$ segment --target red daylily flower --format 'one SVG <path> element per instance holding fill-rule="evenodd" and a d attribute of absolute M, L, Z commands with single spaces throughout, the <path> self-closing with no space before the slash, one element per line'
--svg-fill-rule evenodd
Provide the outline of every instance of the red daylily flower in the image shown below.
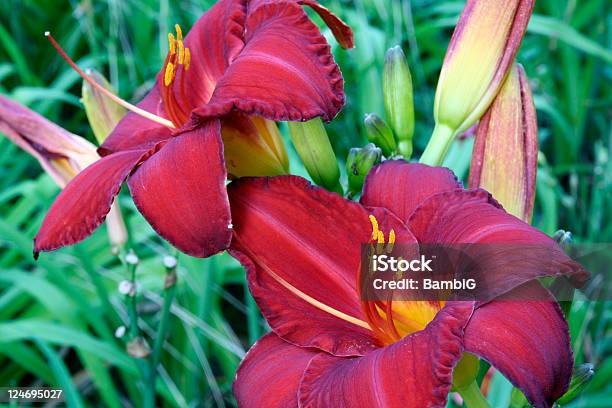
<path fill-rule="evenodd" d="M 349 27 L 316 1 L 221 0 L 200 18 L 184 40 L 178 25 L 176 36 L 169 34 L 170 50 L 154 87 L 138 106 L 148 117 L 130 111 L 99 149 L 103 158 L 79 174 L 58 197 L 51 207 L 35 240 L 35 254 L 75 243 L 87 237 L 102 222 L 126 178 L 136 206 L 159 235 L 187 254 L 200 257 L 209 256 L 226 248 L 231 238 L 231 217 L 225 185 L 227 174 L 225 159 L 231 176 L 242 176 L 245 172 L 240 163 L 223 155 L 238 155 L 253 161 L 250 175 L 287 173 L 283 165 L 284 148 L 275 143 L 268 121 L 301 121 L 319 117 L 329 122 L 344 104 L 343 80 L 325 39 L 300 5 L 308 5 L 321 15 L 343 47 L 352 47 L 352 33 Z M 271 158 L 269 167 L 259 153 L 264 147 Z"/>
<path fill-rule="evenodd" d="M 485 190 L 463 190 L 450 170 L 399 161 L 388 161 L 373 169 L 367 179 L 360 205 L 308 184 L 306 180 L 292 176 L 238 180 L 228 187 L 235 232 L 229 251 L 245 266 L 250 290 L 273 331 L 258 341 L 249 352 L 239 368 L 233 387 L 240 407 L 340 406 L 353 407 L 444 407 L 451 387 L 453 370 L 465 350 L 487 360 L 523 391 L 531 403 L 538 407 L 549 407 L 567 388 L 572 372 L 572 359 L 567 324 L 554 298 L 535 278 L 552 269 L 580 284 L 587 278 L 587 272 L 563 253 L 554 240 L 515 217 L 506 213 Z M 377 219 L 380 231 L 394 230 L 396 243 L 517 243 L 549 247 L 549 259 L 523 252 L 521 265 L 503 267 L 504 275 L 495 269 L 487 270 L 487 282 L 495 289 L 495 298 L 488 301 L 394 302 L 374 311 L 357 295 L 361 244 L 372 242 L 371 214 Z M 535 301 L 503 301 L 527 295 Z M 498 262 L 504 262 L 503 255 L 495 255 Z"/>

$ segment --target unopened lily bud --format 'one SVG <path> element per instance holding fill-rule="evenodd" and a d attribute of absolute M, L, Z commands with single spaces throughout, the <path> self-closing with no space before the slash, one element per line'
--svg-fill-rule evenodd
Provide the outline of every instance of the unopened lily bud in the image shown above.
<path fill-rule="evenodd" d="M 82 100 L 89 123 L 98 142 L 102 144 L 120 120 L 124 117 L 127 112 L 125 108 L 115 102 L 95 88 L 88 81 L 83 81 L 82 88 Z M 109 82 L 98 72 L 91 70 L 87 70 L 87 75 L 112 93 L 116 93 Z"/>
<path fill-rule="evenodd" d="M 362 148 L 351 148 L 348 155 L 346 163 L 348 176 L 349 190 L 354 193 L 361 191 L 366 175 L 369 173 L 370 169 L 380 162 L 382 154 L 381 149 L 370 143 Z"/>
<path fill-rule="evenodd" d="M 568 391 L 556 402 L 560 405 L 563 405 L 568 403 L 576 398 L 583 392 L 585 388 L 591 380 L 595 372 L 593 364 L 587 363 L 580 365 L 574 369 L 574 371 Z"/>
<path fill-rule="evenodd" d="M 341 193 L 342 189 L 339 182 L 340 174 L 336 157 L 321 119 L 316 118 L 306 122 L 288 122 L 291 138 L 296 150 L 309 174 L 315 183 L 329 190 Z"/>
<path fill-rule="evenodd" d="M 383 73 L 383 91 L 386 114 L 387 118 L 396 138 L 400 153 L 407 159 L 412 155 L 412 140 L 414 132 L 414 112 L 412 79 L 407 60 L 400 46 L 396 46 L 388 50 L 386 55 Z"/>
<path fill-rule="evenodd" d="M 26 107 L 0 95 L 0 132 L 4 134 L 14 143 L 37 159 L 43 168 L 62 189 L 77 173 L 92 163 L 99 159 L 95 146 L 86 140 L 73 134 Z"/>
<path fill-rule="evenodd" d="M 364 119 L 364 123 L 368 139 L 372 143 L 380 148 L 385 157 L 390 157 L 395 154 L 397 147 L 391 128 L 387 124 L 381 117 L 374 113 L 368 113 Z"/>
<path fill-rule="evenodd" d="M 534 203 L 538 148 L 536 112 L 530 88 L 524 71 L 520 65 L 516 64 L 511 71 L 498 95 L 478 125 L 472 158 L 469 181 L 470 188 L 482 188 L 489 191 L 502 205 L 508 212 L 525 221 L 530 222 Z"/>
<path fill-rule="evenodd" d="M 467 387 L 475 381 L 479 371 L 480 363 L 479 358 L 472 354 L 464 352 L 461 358 L 457 364 L 453 372 L 453 376 L 452 385 L 453 389 L 461 389 Z"/>
<path fill-rule="evenodd" d="M 12 142 L 37 159 L 41 166 L 57 184 L 60 188 L 64 188 L 78 173 L 100 158 L 96 151 L 96 147 L 85 139 L 71 133 L 28 108 L 0 95 L 0 132 L 7 136 Z M 122 246 L 127 240 L 127 231 L 119 209 L 117 203 L 113 203 L 107 218 L 107 224 L 109 239 L 113 247 Z"/>
<path fill-rule="evenodd" d="M 272 176 L 289 174 L 289 162 L 284 144 L 276 123 L 259 116 L 249 116 L 236 112 L 228 115 L 222 119 L 221 133 L 224 145 L 224 155 L 229 178 L 237 178 L 247 176 Z"/>
<path fill-rule="evenodd" d="M 520 45 L 536 0 L 511 0 L 507 1 L 489 0 L 468 0 L 456 27 L 447 50 L 437 86 L 434 105 L 434 114 L 436 125 L 433 135 L 421 159 L 423 163 L 437 165 L 441 163 L 454 137 L 467 129 L 479 120 L 492 102 L 504 81 Z"/>

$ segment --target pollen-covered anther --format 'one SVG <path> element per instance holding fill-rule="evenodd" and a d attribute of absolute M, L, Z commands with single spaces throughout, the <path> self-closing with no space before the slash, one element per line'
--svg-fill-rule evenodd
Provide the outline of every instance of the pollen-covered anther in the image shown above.
<path fill-rule="evenodd" d="M 171 33 L 168 34 L 169 50 L 169 55 L 172 56 L 176 54 L 176 41 L 174 35 Z"/>
<path fill-rule="evenodd" d="M 165 86 L 169 86 L 172 82 L 174 78 L 175 74 L 174 64 L 172 62 L 168 62 L 165 69 L 164 78 L 164 82 Z"/>
<path fill-rule="evenodd" d="M 391 253 L 393 250 L 393 249 L 395 242 L 396 237 L 395 233 L 393 229 L 391 229 L 389 233 L 387 249 L 386 248 L 387 253 Z"/>
<path fill-rule="evenodd" d="M 374 215 L 369 215 L 369 219 L 372 225 L 372 239 L 375 240 L 378 238 L 379 227 L 378 226 L 378 222 Z"/>
<path fill-rule="evenodd" d="M 171 85 L 181 65 L 184 67 L 185 71 L 189 68 L 191 58 L 189 49 L 184 44 L 182 31 L 179 25 L 175 24 L 176 36 L 172 33 L 168 34 L 169 51 L 166 60 L 166 66 L 164 70 L 164 85 L 167 87 Z"/>

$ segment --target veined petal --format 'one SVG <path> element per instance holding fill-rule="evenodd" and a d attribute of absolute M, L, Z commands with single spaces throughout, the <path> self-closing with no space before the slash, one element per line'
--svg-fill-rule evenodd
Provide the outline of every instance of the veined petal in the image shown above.
<path fill-rule="evenodd" d="M 231 253 L 240 260 L 247 269 L 247 278 L 250 290 L 274 332 L 289 342 L 307 347 L 316 347 L 336 355 L 359 355 L 376 347 L 360 306 L 357 289 L 361 245 L 369 242 L 373 230 L 366 209 L 335 194 L 313 186 L 303 179 L 295 176 L 283 176 L 273 178 L 244 178 L 232 183 L 228 188 L 234 225 Z"/>
<path fill-rule="evenodd" d="M 42 251 L 49 251 L 79 242 L 88 236 L 102 223 L 109 211 L 114 198 L 119 192 L 122 183 L 137 164 L 146 158 L 149 153 L 145 150 L 132 150 L 113 154 L 103 158 L 87 167 L 73 179 L 57 197 L 48 212 L 34 241 L 34 252 L 35 256 Z"/>
<path fill-rule="evenodd" d="M 239 112 L 233 112 L 221 118 L 221 131 L 224 148 L 224 154 L 228 172 L 230 178 L 248 176 L 271 176 L 289 174 L 289 162 L 285 147 L 277 125 L 273 122 L 258 116 L 247 116 Z"/>
<path fill-rule="evenodd" d="M 150 149 L 160 142 L 166 140 L 171 137 L 171 130 L 166 127 L 141 116 L 133 112 L 128 112 L 98 149 L 98 153 L 103 156 L 120 151 L 134 149 Z M 167 119 L 159 91 L 159 87 L 156 84 L 153 88 L 137 106 L 147 111 L 156 115 Z"/>
<path fill-rule="evenodd" d="M 401 219 L 406 221 L 417 207 L 427 198 L 434 194 L 446 191 L 454 190 L 462 186 L 450 169 L 440 167 L 435 167 L 414 163 L 408 163 L 402 160 L 388 160 L 377 166 L 369 173 L 364 184 L 363 193 L 360 201 L 363 205 L 371 207 L 384 207 L 396 214 Z"/>
<path fill-rule="evenodd" d="M 588 272 L 580 265 L 567 256 L 557 243 L 545 234 L 515 217 L 505 212 L 493 198 L 484 190 L 458 190 L 433 195 L 422 203 L 413 213 L 408 221 L 408 226 L 420 243 L 446 245 L 477 244 L 469 247 L 468 256 L 476 257 L 479 270 L 485 272 L 478 275 L 479 285 L 478 300 L 487 301 L 537 277 L 566 275 L 578 286 L 582 285 L 588 277 Z M 473 278 L 473 269 L 457 271 L 460 275 L 467 273 Z"/>
<path fill-rule="evenodd" d="M 313 0 L 285 0 L 297 2 L 298 4 L 311 7 L 323 20 L 330 29 L 338 43 L 345 49 L 354 47 L 353 33 L 351 28 L 337 16 L 317 1 Z M 257 9 L 260 5 L 274 2 L 275 0 L 251 0 L 249 3 L 249 12 Z"/>
<path fill-rule="evenodd" d="M 553 297 L 536 281 L 515 289 L 504 296 L 476 309 L 465 331 L 465 350 L 487 360 L 514 384 L 524 392 L 530 403 L 536 407 L 550 407 L 567 389 L 572 373 L 573 360 L 567 323 Z M 539 300 L 522 300 L 520 299 L 541 299 Z"/>
<path fill-rule="evenodd" d="M 195 110 L 196 114 L 204 118 L 221 116 L 228 113 L 234 108 L 248 114 L 256 114 L 275 121 L 303 121 L 319 116 L 328 121 L 336 115 L 344 103 L 343 80 L 325 39 L 300 6 L 292 2 L 265 3 L 257 8 L 247 17 L 245 46 L 218 82 L 215 90 L 208 104 Z"/>
<path fill-rule="evenodd" d="M 129 179 L 128 183 L 132 196 L 137 207 L 158 234 L 182 251 L 195 257 L 207 257 L 227 248 L 231 237 L 231 220 L 228 201 L 225 187 L 226 173 L 220 134 L 220 126 L 218 120 L 213 120 L 200 127 L 172 138 L 156 153 L 139 167 Z"/>
<path fill-rule="evenodd" d="M 294 407 L 298 406 L 297 397 L 299 384 L 305 369 L 312 358 L 321 352 L 296 346 L 283 340 L 274 333 L 269 333 L 257 341 L 249 351 L 238 369 L 233 386 L 233 390 L 239 406 L 245 408 L 279 408 Z"/>
<path fill-rule="evenodd" d="M 188 69 L 177 69 L 176 76 L 170 85 L 171 89 L 170 101 L 165 99 L 166 103 L 177 105 L 172 107 L 188 114 L 195 108 L 206 104 L 210 99 L 217 83 L 233 60 L 244 46 L 244 27 L 246 15 L 246 0 L 220 0 L 200 17 L 184 39 L 184 47 L 189 49 L 191 56 L 188 65 Z M 158 75 L 158 87 L 164 87 L 165 67 Z"/>
<path fill-rule="evenodd" d="M 374 351 L 362 357 L 352 358 L 339 358 L 322 353 L 316 356 L 310 361 L 301 381 L 299 392 L 299 407 L 378 407 L 393 408 L 416 407 L 445 407 L 452 380 L 452 371 L 461 357 L 463 349 L 462 344 L 463 329 L 473 309 L 472 302 L 458 302 L 447 305 L 424 330 L 406 337 L 394 344 Z"/>

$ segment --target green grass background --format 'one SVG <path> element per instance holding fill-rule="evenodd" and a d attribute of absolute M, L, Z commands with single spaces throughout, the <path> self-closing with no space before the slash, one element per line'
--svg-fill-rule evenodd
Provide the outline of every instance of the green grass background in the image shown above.
<path fill-rule="evenodd" d="M 115 337 L 115 329 L 128 321 L 128 309 L 116 286 L 127 277 L 125 268 L 111 252 L 104 227 L 81 244 L 42 256 L 38 263 L 32 259 L 32 240 L 58 189 L 34 160 L 0 135 L 0 386 L 31 386 L 47 384 L 65 388 L 69 406 L 131 406 L 141 400 L 141 377 L 137 362 L 126 354 L 124 341 Z M 530 79 L 537 107 L 541 152 L 534 225 L 550 234 L 561 228 L 572 231 L 577 242 L 612 242 L 612 165 L 610 161 L 612 101 L 612 6 L 608 0 L 539 0 L 518 57 Z M 122 97 L 136 102 L 150 87 L 167 51 L 166 35 L 177 21 L 186 31 L 212 1 L 124 0 L 0 0 L 0 92 L 26 105 L 73 132 L 94 140 L 80 102 L 80 79 L 44 39 L 43 32 L 49 29 L 81 66 L 99 69 L 109 78 Z M 234 406 L 231 390 L 235 369 L 247 349 L 267 328 L 245 286 L 244 271 L 226 254 L 203 260 L 179 256 L 179 284 L 157 384 L 160 406 Z M 433 128 L 432 107 L 437 77 L 452 29 L 463 6 L 462 2 L 423 0 L 334 0 L 323 3 L 343 17 L 354 28 L 357 48 L 347 52 L 334 45 L 334 54 L 343 71 L 348 99 L 345 109 L 328 128 L 338 159 L 343 162 L 350 147 L 366 144 L 362 118 L 368 112 L 384 113 L 381 89 L 381 69 L 386 49 L 400 43 L 408 58 L 413 74 L 416 116 L 415 151 L 423 150 Z M 573 302 L 569 319 L 576 361 L 595 363 L 597 373 L 583 397 L 569 404 L 574 407 L 608 407 L 612 405 L 612 343 L 611 332 L 612 306 L 603 302 Z M 135 209 L 125 191 L 120 197 L 130 231 L 130 245 L 142 260 L 138 268 L 140 327 L 148 337 L 154 335 L 159 319 L 164 271 L 162 257 L 174 251 L 156 235 Z M 465 180 L 469 163 L 471 141 L 456 142 L 446 163 Z M 494 406 L 507 406 L 512 387 L 502 376 L 494 376 L 489 398 Z M 306 174 L 291 146 L 292 172 Z"/>

